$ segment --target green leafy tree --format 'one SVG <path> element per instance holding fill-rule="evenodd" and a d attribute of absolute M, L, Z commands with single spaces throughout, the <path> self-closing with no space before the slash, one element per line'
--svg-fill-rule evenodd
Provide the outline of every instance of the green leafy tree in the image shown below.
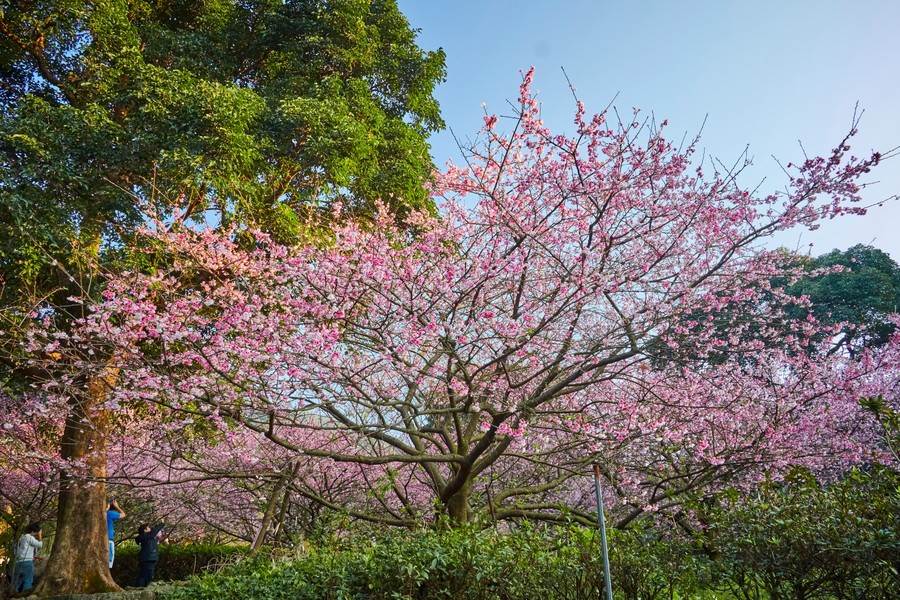
<path fill-rule="evenodd" d="M 809 271 L 839 267 L 839 271 L 803 278 L 788 288 L 791 294 L 808 296 L 811 304 L 809 311 L 821 322 L 828 324 L 846 323 L 837 339 L 837 346 L 856 353 L 860 348 L 882 345 L 887 341 L 896 328 L 887 318 L 900 308 L 900 267 L 884 252 L 871 246 L 857 245 L 845 251 L 835 250 L 806 262 Z M 807 311 L 798 311 L 797 317 L 804 318 Z"/>
<path fill-rule="evenodd" d="M 424 52 L 415 45 L 415 34 L 392 0 L 283 0 L 186 2 L 41 0 L 5 3 L 0 12 L 0 169 L 0 205 L 3 273 L 8 289 L 19 280 L 32 281 L 47 248 L 67 252 L 70 239 L 81 237 L 84 244 L 119 238 L 141 219 L 141 208 L 224 222 L 236 219 L 261 226 L 283 237 L 296 236 L 303 219 L 337 201 L 367 212 L 379 197 L 398 212 L 429 205 L 422 183 L 432 168 L 425 136 L 442 125 L 432 88 L 444 75 L 443 52 Z"/>
<path fill-rule="evenodd" d="M 285 241 L 300 240 L 327 218 L 335 201 L 364 216 L 379 198 L 395 213 L 430 207 L 423 185 L 432 171 L 427 136 L 442 125 L 432 89 L 445 76 L 443 52 L 424 52 L 394 0 L 210 0 L 205 2 L 144 0 L 15 0 L 0 4 L 0 328 L 0 384 L 9 390 L 36 377 L 16 361 L 16 326 L 49 305 L 60 320 L 76 316 L 81 306 L 66 299 L 99 290 L 98 272 L 128 255 L 130 235 L 148 213 L 170 220 L 252 224 Z M 41 593 L 87 592 L 115 588 L 105 563 L 102 486 L 64 475 L 60 490 L 56 538 Z M 103 440 L 108 423 L 99 407 L 118 374 L 112 370 L 86 374 L 74 386 L 61 452 L 64 457 L 87 463 L 91 478 L 102 481 L 105 471 Z"/>

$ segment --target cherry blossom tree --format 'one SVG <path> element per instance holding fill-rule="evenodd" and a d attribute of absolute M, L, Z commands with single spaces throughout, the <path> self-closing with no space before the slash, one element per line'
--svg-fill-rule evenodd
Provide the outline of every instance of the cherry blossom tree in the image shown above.
<path fill-rule="evenodd" d="M 117 370 L 120 384 L 108 391 L 102 407 L 114 413 L 149 406 L 173 418 L 204 422 L 222 435 L 240 428 L 271 448 L 269 473 L 288 474 L 274 496 L 289 490 L 329 507 L 382 523 L 407 526 L 442 513 L 458 524 L 477 517 L 591 521 L 584 483 L 590 462 L 600 462 L 615 494 L 620 525 L 647 511 L 674 510 L 692 494 L 741 477 L 748 481 L 797 463 L 825 470 L 864 460 L 884 460 L 872 420 L 858 407 L 857 398 L 881 394 L 896 402 L 899 340 L 852 360 L 826 347 L 830 324 L 786 318 L 785 308 L 808 303 L 773 282 L 802 276 L 783 252 L 765 248 L 775 233 L 861 212 L 860 179 L 881 160 L 877 153 L 861 159 L 848 155 L 852 130 L 830 155 L 789 166 L 786 191 L 762 196 L 739 185 L 740 169 L 705 171 L 695 160 L 696 142 L 681 149 L 665 138 L 665 126 L 636 112 L 625 122 L 608 111 L 589 117 L 579 102 L 571 136 L 551 132 L 542 122 L 528 72 L 520 89 L 518 110 L 502 133 L 499 116 L 487 115 L 478 142 L 464 153 L 465 163 L 436 174 L 432 189 L 441 215 L 413 214 L 400 227 L 384 209 L 371 221 L 345 221 L 325 246 L 284 247 L 259 232 L 198 230 L 156 222 L 146 231 L 148 268 L 111 277 L 103 298 L 69 334 L 38 328 L 28 342 L 37 369 L 56 353 L 69 354 L 69 372 L 52 371 L 42 389 L 46 403 L 80 372 L 105 364 Z M 331 496 L 297 476 L 298 471 L 348 474 L 370 492 L 365 499 Z M 240 470 L 226 461 L 220 475 Z"/>

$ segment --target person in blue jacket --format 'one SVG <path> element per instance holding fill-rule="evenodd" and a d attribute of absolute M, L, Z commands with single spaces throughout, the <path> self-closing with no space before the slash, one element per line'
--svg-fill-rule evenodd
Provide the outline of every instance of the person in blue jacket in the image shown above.
<path fill-rule="evenodd" d="M 112 569 L 113 567 L 115 556 L 115 522 L 127 515 L 120 507 L 114 498 L 109 502 L 106 514 L 107 521 L 108 543 L 108 550 L 109 568 Z"/>
<path fill-rule="evenodd" d="M 163 522 L 152 527 L 146 523 L 141 525 L 135 538 L 136 542 L 140 545 L 139 560 L 139 575 L 136 583 L 137 587 L 146 587 L 152 582 L 159 557 L 158 546 L 161 532 L 164 527 Z"/>

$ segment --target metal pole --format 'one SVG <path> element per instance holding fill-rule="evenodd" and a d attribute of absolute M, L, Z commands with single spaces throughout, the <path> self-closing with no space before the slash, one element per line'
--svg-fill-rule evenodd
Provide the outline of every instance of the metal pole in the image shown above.
<path fill-rule="evenodd" d="M 602 555 L 604 567 L 604 576 L 607 600 L 613 600 L 607 540 L 603 497 L 601 483 L 601 477 L 600 466 L 594 463 L 593 467 L 598 519 L 601 535 L 601 539 Z"/>

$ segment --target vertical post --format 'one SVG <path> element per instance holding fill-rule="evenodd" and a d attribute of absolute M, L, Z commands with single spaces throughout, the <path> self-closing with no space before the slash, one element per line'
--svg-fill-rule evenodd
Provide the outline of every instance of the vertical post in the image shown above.
<path fill-rule="evenodd" d="M 604 577 L 606 592 L 606 600 L 613 600 L 611 581 L 610 567 L 608 551 L 604 507 L 603 496 L 601 484 L 601 477 L 600 466 L 594 463 L 593 468 L 598 518 L 598 522 L 601 534 L 601 540 L 602 554 L 604 569 Z"/>

